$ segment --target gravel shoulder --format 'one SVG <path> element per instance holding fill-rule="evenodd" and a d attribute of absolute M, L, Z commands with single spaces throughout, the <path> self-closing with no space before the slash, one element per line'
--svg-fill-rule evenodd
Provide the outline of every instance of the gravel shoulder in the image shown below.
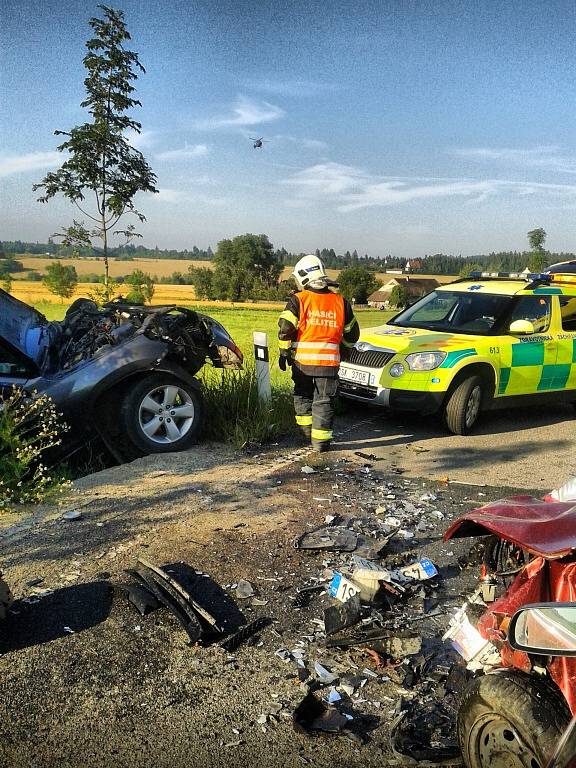
<path fill-rule="evenodd" d="M 386 551 L 407 561 L 428 555 L 442 574 L 438 596 L 443 615 L 419 622 L 425 642 L 436 643 L 448 621 L 448 614 L 469 590 L 474 577 L 455 567 L 457 556 L 470 548 L 471 540 L 442 543 L 441 534 L 453 518 L 473 505 L 516 493 L 513 489 L 444 485 L 399 473 L 389 460 L 368 462 L 351 451 L 331 454 L 317 462 L 315 474 L 303 475 L 301 465 L 314 462 L 307 449 L 271 448 L 263 455 L 240 457 L 219 446 L 204 445 L 188 453 L 146 458 L 81 479 L 60 509 L 44 509 L 18 527 L 4 527 L 0 540 L 0 562 L 18 600 L 8 623 L 1 629 L 0 764 L 16 768 L 73 768 L 215 766 L 315 766 L 343 768 L 402 764 L 390 753 L 389 730 L 400 696 L 411 696 L 363 650 L 328 651 L 314 634 L 329 599 L 318 594 L 306 608 L 294 608 L 295 589 L 343 562 L 343 555 L 295 550 L 293 538 L 323 523 L 326 514 L 362 516 L 384 503 L 391 514 L 412 504 L 414 538 L 393 540 Z M 258 600 L 236 600 L 248 623 L 258 616 L 271 616 L 273 624 L 231 655 L 216 647 L 191 646 L 176 619 L 164 608 L 142 618 L 115 588 L 141 555 L 158 564 L 184 561 L 228 589 L 242 578 L 254 585 Z M 340 736 L 313 738 L 294 732 L 291 714 L 306 693 L 295 665 L 274 655 L 279 648 L 304 648 L 308 666 L 315 661 L 349 670 L 368 668 L 376 674 L 348 704 L 369 736 L 363 747 Z M 83 514 L 77 522 L 62 521 L 61 511 L 74 508 Z M 426 492 L 439 496 L 435 501 L 419 501 Z"/>

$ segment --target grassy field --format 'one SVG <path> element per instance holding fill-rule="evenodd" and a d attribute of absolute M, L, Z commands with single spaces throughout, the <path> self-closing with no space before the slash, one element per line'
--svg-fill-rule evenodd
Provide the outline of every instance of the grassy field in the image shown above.
<path fill-rule="evenodd" d="M 206 365 L 198 376 L 203 382 L 205 399 L 210 415 L 205 428 L 207 437 L 233 444 L 237 449 L 250 444 L 262 444 L 294 429 L 291 376 L 289 372 L 283 372 L 278 368 L 277 324 L 282 305 L 272 308 L 250 306 L 246 307 L 200 306 L 196 304 L 189 307 L 210 315 L 225 327 L 244 354 L 244 371 L 222 371 Z M 258 401 L 254 366 L 253 331 L 267 332 L 270 351 L 273 402 L 267 406 Z M 356 314 L 361 327 L 365 328 L 383 324 L 393 313 L 374 310 L 358 310 Z M 35 303 L 36 308 L 51 320 L 60 320 L 64 315 L 67 305 L 43 301 Z"/>
<path fill-rule="evenodd" d="M 189 307 L 209 315 L 221 322 L 244 353 L 248 359 L 253 359 L 253 346 L 252 335 L 253 331 L 262 331 L 267 333 L 272 356 L 276 359 L 276 340 L 278 316 L 281 309 L 280 305 L 276 308 L 220 307 L 215 305 L 205 306 L 194 304 Z M 356 314 L 361 328 L 365 328 L 383 324 L 394 313 L 374 310 L 358 310 Z M 63 318 L 67 305 L 47 302 L 34 302 L 34 306 L 50 320 L 58 320 Z M 279 376 L 283 376 L 277 366 L 273 366 Z"/>

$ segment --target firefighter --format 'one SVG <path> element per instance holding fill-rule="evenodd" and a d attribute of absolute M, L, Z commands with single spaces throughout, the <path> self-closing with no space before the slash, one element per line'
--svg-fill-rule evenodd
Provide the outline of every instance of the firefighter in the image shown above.
<path fill-rule="evenodd" d="M 298 261 L 292 273 L 300 289 L 290 297 L 279 319 L 280 370 L 286 371 L 287 366 L 292 366 L 292 376 L 294 384 L 294 402 L 296 422 L 302 432 L 316 450 L 325 451 L 329 449 L 333 434 L 334 402 L 337 391 L 341 347 L 352 347 L 359 337 L 359 327 L 349 302 L 328 287 L 338 285 L 328 279 L 322 261 L 314 255 L 307 255 Z"/>

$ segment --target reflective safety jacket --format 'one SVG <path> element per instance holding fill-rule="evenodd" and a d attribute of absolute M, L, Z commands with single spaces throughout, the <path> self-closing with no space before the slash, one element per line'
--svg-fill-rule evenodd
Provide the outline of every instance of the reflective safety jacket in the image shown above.
<path fill-rule="evenodd" d="M 279 318 L 279 343 L 280 353 L 291 357 L 295 366 L 303 372 L 311 376 L 336 377 L 340 361 L 340 345 L 351 348 L 359 336 L 359 328 L 351 306 L 342 296 L 325 288 L 319 290 L 309 289 L 298 292 L 291 296 Z"/>

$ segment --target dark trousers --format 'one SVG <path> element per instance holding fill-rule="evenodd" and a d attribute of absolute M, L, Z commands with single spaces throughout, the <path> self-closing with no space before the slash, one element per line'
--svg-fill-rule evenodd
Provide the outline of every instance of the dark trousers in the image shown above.
<path fill-rule="evenodd" d="M 334 403 L 337 392 L 338 384 L 338 377 L 316 377 L 305 374 L 294 366 L 292 370 L 292 376 L 294 383 L 294 405 L 297 424 L 306 435 L 311 435 L 313 446 L 321 450 L 329 447 L 331 441 L 334 416 Z"/>

